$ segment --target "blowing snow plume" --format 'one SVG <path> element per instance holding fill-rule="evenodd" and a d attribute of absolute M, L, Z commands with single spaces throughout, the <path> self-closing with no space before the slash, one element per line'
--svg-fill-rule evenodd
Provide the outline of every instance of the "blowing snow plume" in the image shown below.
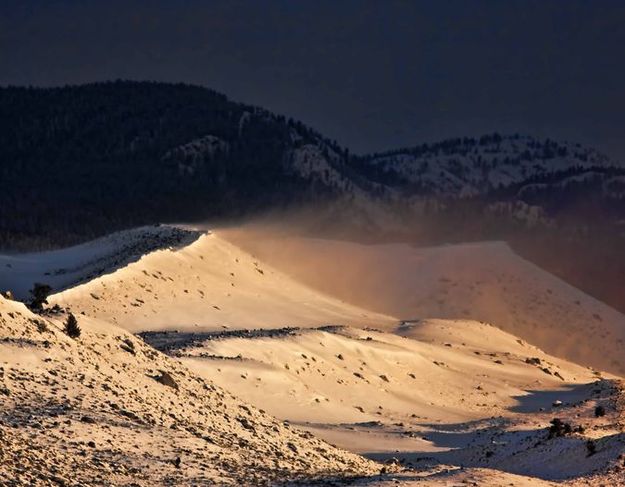
<path fill-rule="evenodd" d="M 365 244 L 344 240 L 330 240 L 304 236 L 278 224 L 272 226 L 264 222 L 260 225 L 250 224 L 242 227 L 219 230 L 218 234 L 298 280 L 326 293 L 367 309 L 405 319 L 426 318 L 467 318 L 489 322 L 542 348 L 548 352 L 583 364 L 618 373 L 625 372 L 622 354 L 625 341 L 625 318 L 622 314 L 518 256 L 506 243 L 494 241 L 429 247 L 417 247 L 404 243 L 382 244 Z"/>

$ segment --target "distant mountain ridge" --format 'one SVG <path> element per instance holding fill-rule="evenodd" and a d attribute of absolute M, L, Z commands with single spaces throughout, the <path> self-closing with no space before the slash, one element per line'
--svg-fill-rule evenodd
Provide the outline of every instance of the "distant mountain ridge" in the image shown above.
<path fill-rule="evenodd" d="M 401 201 L 427 200 L 439 202 L 433 206 L 437 212 L 441 201 L 446 207 L 479 203 L 485 215 L 508 212 L 513 217 L 519 217 L 519 209 L 528 214 L 528 222 L 535 223 L 537 215 L 552 223 L 559 218 L 584 220 L 598 215 L 621 219 L 625 214 L 625 167 L 597 151 L 580 145 L 516 134 L 504 136 L 495 133 L 477 138 L 460 138 L 377 154 L 354 158 L 351 162 L 368 179 L 392 189 Z"/>
<path fill-rule="evenodd" d="M 548 139 L 540 140 L 530 136 L 493 134 L 475 138 L 451 139 L 437 143 L 362 157 L 356 161 L 373 178 L 404 189 L 411 193 L 420 192 L 431 194 L 462 197 L 471 196 L 518 184 L 536 177 L 573 170 L 580 171 L 596 168 L 606 168 L 614 165 L 605 155 L 577 144 L 561 143 Z"/>
<path fill-rule="evenodd" d="M 227 97 L 209 89 L 182 84 L 120 81 L 54 88 L 0 87 L 0 246 L 7 248 L 28 248 L 69 244 L 126 227 L 164 221 L 183 221 L 239 217 L 273 209 L 338 200 L 365 213 L 380 210 L 404 218 L 454 211 L 459 201 L 482 214 L 510 215 L 515 222 L 526 213 L 530 220 L 549 222 L 591 195 L 591 206 L 617 219 L 625 216 L 625 169 L 598 152 L 577 145 L 519 135 L 453 139 L 379 154 L 356 156 L 305 125 L 263 109 L 231 101 Z"/>
<path fill-rule="evenodd" d="M 310 145 L 326 152 L 340 150 L 338 146 L 301 124 L 258 108 L 233 102 L 211 90 L 190 85 L 120 81 L 58 88 L 0 88 L 0 242 L 5 247 L 22 242 L 26 246 L 71 243 L 122 228 L 160 221 L 175 221 L 234 216 L 286 205 L 324 193 L 328 187 L 305 179 L 284 168 L 298 147 Z M 328 157 L 330 167 L 340 163 Z"/>

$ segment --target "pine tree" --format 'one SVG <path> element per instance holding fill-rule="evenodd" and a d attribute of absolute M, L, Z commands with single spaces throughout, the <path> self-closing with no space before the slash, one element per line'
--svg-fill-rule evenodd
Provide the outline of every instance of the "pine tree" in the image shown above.
<path fill-rule="evenodd" d="M 72 338 L 77 338 L 81 335 L 81 330 L 75 317 L 71 312 L 66 321 L 64 330 L 67 335 Z"/>
<path fill-rule="evenodd" d="M 40 314 L 43 310 L 43 305 L 48 303 L 47 298 L 50 293 L 52 289 L 49 285 L 40 283 L 35 283 L 32 290 L 30 290 L 30 294 L 34 297 L 31 301 L 29 306 L 31 310 Z"/>

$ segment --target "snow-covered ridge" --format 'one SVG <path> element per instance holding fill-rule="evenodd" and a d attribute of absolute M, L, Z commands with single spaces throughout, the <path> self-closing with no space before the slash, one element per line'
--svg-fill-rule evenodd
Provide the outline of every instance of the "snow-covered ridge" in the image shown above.
<path fill-rule="evenodd" d="M 344 172 L 338 169 L 344 164 L 342 156 L 332 149 L 320 142 L 316 144 L 305 144 L 292 150 L 287 155 L 287 166 L 290 171 L 301 177 L 318 181 L 331 188 L 342 191 L 352 191 L 361 192 Z"/>
<path fill-rule="evenodd" d="M 503 137 L 496 134 L 478 139 L 470 138 L 457 139 L 366 157 L 360 162 L 365 171 L 374 172 L 390 186 L 406 187 L 432 194 L 446 196 L 467 197 L 510 186 L 537 177 L 576 169 L 603 168 L 616 166 L 606 156 L 594 150 L 575 144 L 538 139 L 533 137 L 516 135 Z"/>
<path fill-rule="evenodd" d="M 0 291 L 11 291 L 17 299 L 28 299 L 30 290 L 36 282 L 49 284 L 55 292 L 113 271 L 141 258 L 145 254 L 161 249 L 174 248 L 186 245 L 198 238 L 203 233 L 167 225 L 141 227 L 114 233 L 80 245 L 58 250 L 34 253 L 0 255 Z"/>
<path fill-rule="evenodd" d="M 193 140 L 169 151 L 163 156 L 163 160 L 175 160 L 178 165 L 178 171 L 180 175 L 185 175 L 192 176 L 202 164 L 213 159 L 218 156 L 228 154 L 230 147 L 228 142 L 214 135 L 209 134 Z"/>

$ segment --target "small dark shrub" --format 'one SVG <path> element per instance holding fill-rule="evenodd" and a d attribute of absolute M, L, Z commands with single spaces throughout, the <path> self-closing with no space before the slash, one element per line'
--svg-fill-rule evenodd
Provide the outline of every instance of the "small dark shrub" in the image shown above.
<path fill-rule="evenodd" d="M 126 338 L 127 339 L 123 339 L 121 345 L 120 343 L 120 348 L 127 352 L 133 354 L 131 355 L 136 355 L 136 352 L 134 344 L 130 339 Z"/>
<path fill-rule="evenodd" d="M 172 388 L 178 390 L 179 387 L 177 383 L 170 373 L 167 373 L 169 372 L 163 370 L 159 370 L 159 371 L 161 375 L 157 376 L 154 377 L 154 379 L 164 385 Z"/>
<path fill-rule="evenodd" d="M 597 452 L 596 447 L 596 443 L 592 440 L 588 440 L 586 443 L 586 447 L 588 452 L 588 456 L 592 456 L 593 455 Z"/>
<path fill-rule="evenodd" d="M 550 425 L 548 437 L 550 439 L 552 438 L 565 436 L 571 433 L 572 431 L 571 425 L 562 421 L 562 420 L 558 418 L 554 418 L 551 422 L 551 427 Z"/>
<path fill-rule="evenodd" d="M 606 412 L 604 407 L 600 405 L 596 407 L 594 413 L 596 418 L 597 417 L 601 417 L 605 416 Z"/>
<path fill-rule="evenodd" d="M 48 304 L 47 298 L 52 290 L 51 286 L 41 283 L 34 283 L 33 288 L 30 292 L 33 298 L 29 305 L 30 309 L 36 312 L 43 312 L 43 304 Z"/>
<path fill-rule="evenodd" d="M 41 333 L 47 332 L 48 330 L 47 324 L 43 321 L 37 321 L 36 324 L 38 332 Z"/>
<path fill-rule="evenodd" d="M 70 313 L 65 323 L 64 331 L 69 337 L 73 338 L 77 338 L 81 335 L 81 330 L 78 324 L 77 320 L 74 315 Z"/>

